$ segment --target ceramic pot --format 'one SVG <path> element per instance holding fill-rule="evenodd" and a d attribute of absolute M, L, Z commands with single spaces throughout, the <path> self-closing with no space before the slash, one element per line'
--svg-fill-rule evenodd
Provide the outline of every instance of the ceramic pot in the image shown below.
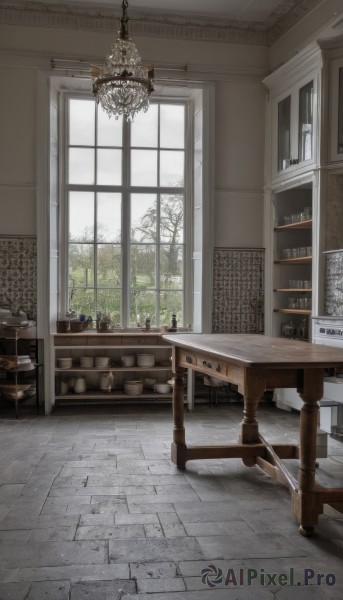
<path fill-rule="evenodd" d="M 74 384 L 74 392 L 80 394 L 85 392 L 86 390 L 86 382 L 84 377 L 77 377 Z"/>

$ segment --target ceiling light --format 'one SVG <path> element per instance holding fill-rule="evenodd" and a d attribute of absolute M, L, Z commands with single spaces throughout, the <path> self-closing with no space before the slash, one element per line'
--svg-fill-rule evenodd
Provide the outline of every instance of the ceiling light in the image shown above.
<path fill-rule="evenodd" d="M 114 42 L 102 68 L 93 66 L 91 72 L 93 80 L 93 93 L 97 102 L 110 117 L 115 116 L 116 120 L 121 115 L 128 121 L 132 121 L 138 112 L 142 110 L 146 112 L 149 106 L 149 97 L 153 90 L 153 66 L 146 67 L 142 65 L 140 55 L 135 45 L 129 37 L 128 32 L 128 18 L 127 14 L 128 0 L 123 0 L 122 7 L 121 25 L 118 38 Z"/>

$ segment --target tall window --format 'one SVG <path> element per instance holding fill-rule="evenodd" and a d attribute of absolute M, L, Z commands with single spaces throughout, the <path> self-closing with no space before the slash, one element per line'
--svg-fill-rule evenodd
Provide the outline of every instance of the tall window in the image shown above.
<path fill-rule="evenodd" d="M 94 317 L 98 311 L 108 314 L 115 325 L 131 326 L 149 317 L 153 325 L 169 324 L 173 312 L 181 326 L 184 319 L 185 282 L 187 278 L 185 255 L 185 217 L 187 208 L 185 203 L 186 125 L 186 103 L 165 101 L 152 103 L 147 113 L 140 113 L 131 124 L 106 116 L 93 99 L 69 97 L 67 101 L 65 190 L 68 237 L 67 242 L 68 309 Z"/>

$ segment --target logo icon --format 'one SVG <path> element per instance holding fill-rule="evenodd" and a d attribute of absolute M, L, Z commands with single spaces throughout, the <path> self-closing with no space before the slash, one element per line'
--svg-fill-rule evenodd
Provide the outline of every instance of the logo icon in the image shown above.
<path fill-rule="evenodd" d="M 223 580 L 223 576 L 222 578 L 223 573 L 221 569 L 212 564 L 211 564 L 206 568 L 202 569 L 201 573 L 202 575 L 202 583 L 207 585 L 212 588 L 222 583 Z"/>

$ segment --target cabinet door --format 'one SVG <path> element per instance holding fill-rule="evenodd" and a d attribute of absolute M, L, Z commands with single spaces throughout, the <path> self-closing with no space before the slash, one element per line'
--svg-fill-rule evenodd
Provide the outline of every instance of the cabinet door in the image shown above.
<path fill-rule="evenodd" d="M 330 157 L 331 161 L 343 160 L 343 59 L 332 61 L 331 70 L 331 87 L 330 91 L 331 97 L 331 116 L 330 139 Z"/>
<path fill-rule="evenodd" d="M 310 161 L 313 159 L 313 107 L 314 89 L 313 80 L 299 90 L 299 107 L 298 130 L 298 156 L 299 162 Z"/>
<path fill-rule="evenodd" d="M 291 168 L 313 160 L 313 136 L 314 94 L 314 82 L 312 80 L 303 86 L 292 91 L 292 93 L 278 102 L 277 115 L 277 133 L 278 137 L 277 144 L 278 152 L 277 157 L 277 169 L 279 173 L 287 169 Z"/>

